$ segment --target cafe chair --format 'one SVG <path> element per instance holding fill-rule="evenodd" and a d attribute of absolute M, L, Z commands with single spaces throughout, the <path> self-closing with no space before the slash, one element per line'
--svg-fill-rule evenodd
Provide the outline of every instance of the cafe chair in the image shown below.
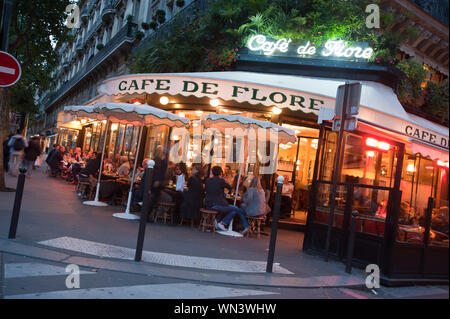
<path fill-rule="evenodd" d="M 166 224 L 168 218 L 170 218 L 170 223 L 173 224 L 173 216 L 176 205 L 175 203 L 171 202 L 165 202 L 161 201 L 156 204 L 154 211 L 154 220 L 155 224 L 158 220 L 158 219 L 162 219 L 164 224 Z"/>
<path fill-rule="evenodd" d="M 91 185 L 89 182 L 81 182 L 79 181 L 76 187 L 76 192 L 78 196 L 78 197 L 82 198 L 88 195 L 90 191 Z"/>
<path fill-rule="evenodd" d="M 210 229 L 214 232 L 215 232 L 215 219 L 218 212 L 214 210 L 210 210 L 203 208 L 200 209 L 201 215 L 201 219 L 199 225 L 199 229 L 203 232 Z"/>
<path fill-rule="evenodd" d="M 261 224 L 264 223 L 265 220 L 265 216 L 246 216 L 248 223 L 248 230 L 249 230 L 247 234 L 248 237 L 254 236 L 259 239 L 260 238 L 261 230 Z"/>

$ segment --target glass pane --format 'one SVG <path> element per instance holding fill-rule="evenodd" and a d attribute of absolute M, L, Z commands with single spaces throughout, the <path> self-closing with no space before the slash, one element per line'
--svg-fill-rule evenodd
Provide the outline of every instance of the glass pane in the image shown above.
<path fill-rule="evenodd" d="M 322 151 L 322 156 L 320 172 L 320 180 L 327 181 L 331 182 L 335 165 L 336 148 L 337 142 L 337 133 L 329 131 L 325 132 L 325 142 Z"/>

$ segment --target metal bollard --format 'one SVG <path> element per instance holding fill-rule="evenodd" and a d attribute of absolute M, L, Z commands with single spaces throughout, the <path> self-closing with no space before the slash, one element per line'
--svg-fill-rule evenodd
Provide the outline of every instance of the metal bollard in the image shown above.
<path fill-rule="evenodd" d="M 268 258 L 266 269 L 266 272 L 272 273 L 273 264 L 275 249 L 276 240 L 279 214 L 281 198 L 282 189 L 284 178 L 280 175 L 277 180 L 277 187 L 274 208 L 272 223 L 272 226 L 269 249 Z"/>
<path fill-rule="evenodd" d="M 11 221 L 8 238 L 10 239 L 14 239 L 16 237 L 16 233 L 18 224 L 19 217 L 23 192 L 27 169 L 25 167 L 21 166 L 19 170 L 19 174 L 17 183 L 15 199 L 13 209 Z"/>
<path fill-rule="evenodd" d="M 356 228 L 356 223 L 358 216 L 358 210 L 357 212 L 356 210 L 352 212 L 352 222 L 351 227 L 349 240 L 347 248 L 347 257 L 346 270 L 344 270 L 348 273 L 351 273 L 352 265 L 352 261 L 354 249 L 354 245 Z"/>
<path fill-rule="evenodd" d="M 146 178 L 145 185 L 143 200 L 143 205 L 141 211 L 139 229 L 137 242 L 137 246 L 135 254 L 135 261 L 141 261 L 144 241 L 145 235 L 145 230 L 149 212 L 150 206 L 150 200 L 151 195 L 150 193 L 151 185 L 153 178 L 153 169 L 155 162 L 151 159 L 148 163 L 148 167 L 145 173 Z"/>

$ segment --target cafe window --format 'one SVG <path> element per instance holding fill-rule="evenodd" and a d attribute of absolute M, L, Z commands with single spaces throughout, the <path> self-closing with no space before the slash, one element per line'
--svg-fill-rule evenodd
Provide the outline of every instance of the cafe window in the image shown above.
<path fill-rule="evenodd" d="M 358 210 L 359 218 L 356 225 L 356 231 L 378 236 L 384 236 L 385 221 L 389 196 L 394 184 L 395 169 L 397 160 L 398 147 L 391 142 L 379 140 L 369 135 L 360 135 L 346 132 L 343 139 L 343 150 L 341 154 L 341 165 L 335 199 L 335 208 L 333 226 L 338 227 L 343 227 L 344 212 L 348 200 L 352 201 L 352 210 Z M 325 138 L 322 145 L 317 193 L 315 222 L 328 224 L 330 197 L 332 185 L 332 180 L 335 167 L 335 162 L 337 142 L 337 132 L 327 131 L 323 134 Z"/>
<path fill-rule="evenodd" d="M 400 188 L 402 192 L 402 199 L 399 214 L 398 225 L 397 241 L 411 243 L 421 244 L 424 240 L 425 223 L 427 212 L 428 200 L 431 196 L 434 200 L 431 219 L 431 228 L 429 240 L 431 245 L 448 246 L 449 213 L 448 212 L 448 168 L 438 166 L 436 161 L 424 157 L 419 154 L 414 155 L 406 154 L 404 160 L 402 174 L 402 179 Z"/>
<path fill-rule="evenodd" d="M 365 135 L 364 136 L 346 133 L 343 141 L 344 149 L 341 160 L 341 170 L 339 176 L 339 182 L 343 183 L 352 182 L 350 183 L 388 187 L 392 187 L 394 181 L 397 147 L 386 142 L 380 141 Z M 324 134 L 326 138 L 322 152 L 320 175 L 320 181 L 332 181 L 333 173 L 335 167 L 335 163 L 337 140 L 337 133 L 328 131 Z"/>

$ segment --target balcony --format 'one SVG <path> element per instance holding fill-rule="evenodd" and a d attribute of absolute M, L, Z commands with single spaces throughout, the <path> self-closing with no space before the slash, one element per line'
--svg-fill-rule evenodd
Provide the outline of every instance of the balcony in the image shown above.
<path fill-rule="evenodd" d="M 134 37 L 137 25 L 132 23 L 128 23 L 123 27 L 122 27 L 116 35 L 107 43 L 103 49 L 96 54 L 91 56 L 83 67 L 68 81 L 64 83 L 61 87 L 52 97 L 45 106 L 46 110 L 57 100 L 68 92 L 83 78 L 99 66 L 107 61 L 108 57 L 116 52 L 122 50 L 124 46 L 130 47 L 135 40 Z"/>
<path fill-rule="evenodd" d="M 81 10 L 80 17 L 83 23 L 86 23 L 89 17 L 89 14 L 87 4 L 85 4 L 82 8 Z"/>
<path fill-rule="evenodd" d="M 106 2 L 105 6 L 102 11 L 101 14 L 102 20 L 105 22 L 109 22 L 112 18 L 116 12 L 116 10 L 114 6 L 114 1 L 109 1 L 107 2 Z"/>
<path fill-rule="evenodd" d="M 83 50 L 83 43 L 81 39 L 79 39 L 76 43 L 75 50 L 77 53 L 81 53 Z"/>

